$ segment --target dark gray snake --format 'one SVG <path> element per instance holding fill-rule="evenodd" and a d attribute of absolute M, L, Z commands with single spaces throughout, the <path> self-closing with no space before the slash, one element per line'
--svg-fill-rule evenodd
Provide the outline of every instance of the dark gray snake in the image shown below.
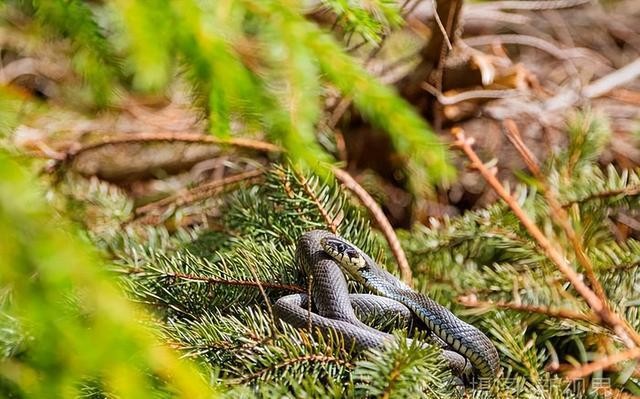
<path fill-rule="evenodd" d="M 440 340 L 443 347 L 443 356 L 454 373 L 463 376 L 473 373 L 484 379 L 495 380 L 499 371 L 499 359 L 497 351 L 491 342 L 481 331 L 459 319 L 447 309 L 426 296 L 412 290 L 394 276 L 382 269 L 367 255 L 351 243 L 326 231 L 315 230 L 306 233 L 299 239 L 296 254 L 297 260 L 308 276 L 312 276 L 312 298 L 313 312 L 308 312 L 308 299 L 306 294 L 293 294 L 281 298 L 274 304 L 274 310 L 280 319 L 301 329 L 309 324 L 323 334 L 330 334 L 332 330 L 341 335 L 346 342 L 352 344 L 358 349 L 378 348 L 393 339 L 393 335 L 377 330 L 361 322 L 356 316 L 355 308 L 363 313 L 375 312 L 385 317 L 401 317 L 407 319 L 415 317 L 421 321 L 431 333 Z M 349 294 L 345 273 L 364 285 L 375 294 Z"/>

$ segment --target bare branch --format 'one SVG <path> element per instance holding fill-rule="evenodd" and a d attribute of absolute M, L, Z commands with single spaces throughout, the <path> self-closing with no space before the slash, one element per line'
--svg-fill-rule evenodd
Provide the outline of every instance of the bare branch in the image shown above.
<path fill-rule="evenodd" d="M 526 305 L 501 301 L 496 302 L 486 301 L 479 301 L 472 295 L 458 297 L 458 302 L 465 306 L 469 307 L 484 308 L 482 307 L 507 309 L 521 312 L 542 314 L 551 317 L 567 319 L 580 321 L 584 321 L 596 324 L 601 320 L 598 317 L 592 313 L 588 314 L 579 313 L 571 310 L 563 309 L 553 309 L 543 306 Z"/>
<path fill-rule="evenodd" d="M 181 142 L 200 143 L 226 145 L 250 149 L 267 152 L 283 152 L 282 148 L 273 144 L 257 140 L 238 138 L 221 139 L 207 135 L 186 133 L 172 133 L 148 133 L 122 134 L 110 137 L 101 141 L 83 146 L 70 152 L 68 156 L 72 158 L 76 156 L 80 153 L 111 145 L 150 142 Z"/>
<path fill-rule="evenodd" d="M 411 287 L 412 284 L 412 272 L 409 266 L 407 259 L 393 228 L 380 207 L 376 202 L 364 188 L 356 182 L 350 174 L 338 168 L 332 168 L 333 172 L 338 180 L 348 189 L 355 194 L 369 211 L 381 230 L 386 239 L 397 262 L 402 280 Z"/>
<path fill-rule="evenodd" d="M 617 70 L 591 83 L 582 90 L 583 95 L 589 98 L 595 98 L 601 96 L 618 87 L 634 80 L 640 76 L 640 58 L 637 58 L 636 60 Z"/>
<path fill-rule="evenodd" d="M 565 374 L 568 379 L 577 379 L 591 374 L 597 371 L 603 370 L 611 366 L 624 361 L 635 359 L 640 357 L 640 348 L 633 348 L 624 352 L 620 352 L 610 356 L 605 356 L 593 362 L 581 366 L 569 371 Z"/>
<path fill-rule="evenodd" d="M 438 102 L 444 105 L 451 105 L 470 100 L 483 99 L 498 99 L 515 97 L 523 94 L 518 90 L 473 90 L 467 91 L 451 96 L 447 96 L 428 83 L 423 81 L 422 88 L 437 98 Z"/>
<path fill-rule="evenodd" d="M 263 169 L 250 170 L 250 171 L 233 175 L 217 180 L 200 185 L 184 192 L 178 193 L 154 202 L 145 205 L 135 210 L 136 215 L 144 214 L 173 204 L 179 206 L 205 199 L 216 191 L 221 189 L 225 186 L 243 181 L 254 179 L 261 176 L 266 171 Z"/>

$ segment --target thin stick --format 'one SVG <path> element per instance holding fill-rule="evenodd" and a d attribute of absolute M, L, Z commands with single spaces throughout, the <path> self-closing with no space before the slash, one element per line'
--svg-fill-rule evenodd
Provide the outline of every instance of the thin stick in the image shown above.
<path fill-rule="evenodd" d="M 332 170 L 337 179 L 348 189 L 358 197 L 363 205 L 367 208 L 379 227 L 388 243 L 395 258 L 398 264 L 401 278 L 407 285 L 412 286 L 412 272 L 409 266 L 407 259 L 393 228 L 381 208 L 366 190 L 356 182 L 350 174 L 338 168 L 333 168 Z"/>
<path fill-rule="evenodd" d="M 238 138 L 221 139 L 207 135 L 186 133 L 148 133 L 122 134 L 108 138 L 98 142 L 86 145 L 75 150 L 69 152 L 69 157 L 74 157 L 83 152 L 97 149 L 101 147 L 112 145 L 148 142 L 180 142 L 199 143 L 227 145 L 267 152 L 284 152 L 282 148 L 273 144 L 257 140 Z"/>
<path fill-rule="evenodd" d="M 437 4 L 436 0 L 431 0 L 434 14 L 434 17 L 439 29 L 441 32 L 447 45 L 447 47 L 451 52 L 452 48 L 453 50 L 451 41 L 443 24 L 437 10 Z"/>
<path fill-rule="evenodd" d="M 465 101 L 479 99 L 498 99 L 516 97 L 522 95 L 520 91 L 515 89 L 511 90 L 472 90 L 463 92 L 455 95 L 449 96 L 445 95 L 429 83 L 423 81 L 421 87 L 437 98 L 438 102 L 443 105 L 453 105 Z"/>
<path fill-rule="evenodd" d="M 546 255 L 566 277 L 580 295 L 585 299 L 587 303 L 601 319 L 605 323 L 630 347 L 640 346 L 640 335 L 605 305 L 597 295 L 583 282 L 581 277 L 569 264 L 567 260 L 528 216 L 520 206 L 514 197 L 508 193 L 504 187 L 497 179 L 494 174 L 489 171 L 472 148 L 473 139 L 466 139 L 463 129 L 455 128 L 451 130 L 456 139 L 455 145 L 462 149 L 471 162 L 471 166 L 479 171 L 482 176 L 498 195 L 503 199 Z"/>
<path fill-rule="evenodd" d="M 514 146 L 521 156 L 525 162 L 528 168 L 535 176 L 539 176 L 541 173 L 538 160 L 531 152 L 525 144 L 521 136 L 518 128 L 514 121 L 510 119 L 506 119 L 503 123 L 508 138 Z"/>
<path fill-rule="evenodd" d="M 135 210 L 136 215 L 148 213 L 154 210 L 162 208 L 172 204 L 179 206 L 197 201 L 210 195 L 212 191 L 220 189 L 228 185 L 255 178 L 260 176 L 265 173 L 265 169 L 257 169 L 233 175 L 197 186 L 185 192 L 178 193 L 140 207 Z"/>
<path fill-rule="evenodd" d="M 550 0 L 536 1 L 504 0 L 502 1 L 496 1 L 484 3 L 478 5 L 474 4 L 473 8 L 497 10 L 552 10 L 566 8 L 570 8 L 586 4 L 590 4 L 593 0 Z"/>
<path fill-rule="evenodd" d="M 569 379 L 575 379 L 584 377 L 598 371 L 603 370 L 621 362 L 635 359 L 640 357 L 640 348 L 635 348 L 622 352 L 620 352 L 610 356 L 605 356 L 595 361 L 570 370 L 564 375 Z"/>
<path fill-rule="evenodd" d="M 573 58 L 584 57 L 580 48 L 561 48 L 550 42 L 534 36 L 514 34 L 499 34 L 495 35 L 490 35 L 470 37 L 465 39 L 464 42 L 471 47 L 476 46 L 490 45 L 496 43 L 525 45 L 542 50 L 561 60 L 566 60 Z"/>
<path fill-rule="evenodd" d="M 593 313 L 585 314 L 566 309 L 553 309 L 543 306 L 526 305 L 501 301 L 496 302 L 488 301 L 480 301 L 471 296 L 458 296 L 458 302 L 465 306 L 477 308 L 486 307 L 492 307 L 517 311 L 521 312 L 542 314 L 551 317 L 574 320 L 584 321 L 596 324 L 601 320 Z"/>
<path fill-rule="evenodd" d="M 255 281 L 247 280 L 238 280 L 222 279 L 205 276 L 173 272 L 171 273 L 167 273 L 167 276 L 184 280 L 199 281 L 206 282 L 210 284 L 232 285 L 237 286 L 259 286 Z M 295 285 L 291 285 L 266 282 L 260 282 L 261 286 L 267 288 L 284 290 L 299 293 L 303 293 L 306 291 L 302 287 Z"/>
<path fill-rule="evenodd" d="M 591 83 L 582 90 L 583 95 L 589 98 L 595 98 L 601 96 L 618 87 L 634 80 L 640 76 L 640 57 L 634 61 L 619 69 Z"/>

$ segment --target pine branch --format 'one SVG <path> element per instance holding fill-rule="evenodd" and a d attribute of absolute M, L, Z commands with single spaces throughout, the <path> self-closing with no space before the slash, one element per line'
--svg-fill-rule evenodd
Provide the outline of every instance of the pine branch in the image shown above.
<path fill-rule="evenodd" d="M 449 374 L 440 368 L 441 361 L 437 350 L 433 347 L 426 347 L 414 339 L 410 345 L 406 339 L 399 338 L 393 344 L 382 350 L 372 350 L 368 353 L 367 358 L 358 362 L 354 371 L 354 377 L 357 389 L 360 395 L 368 397 L 393 398 L 417 397 L 432 398 L 446 398 L 452 395 L 446 383 Z"/>
<path fill-rule="evenodd" d="M 523 211 L 519 205 L 494 176 L 484 165 L 472 149 L 471 144 L 460 129 L 453 133 L 456 137 L 456 145 L 462 149 L 472 162 L 473 167 L 479 170 L 483 177 L 509 206 L 536 241 L 539 246 L 543 249 L 549 258 L 567 278 L 578 292 L 583 296 L 592 309 L 596 312 L 603 322 L 609 325 L 629 346 L 640 345 L 640 335 L 615 313 L 610 310 L 591 289 L 586 286 L 567 262 L 565 258 L 551 243 L 548 239 Z"/>

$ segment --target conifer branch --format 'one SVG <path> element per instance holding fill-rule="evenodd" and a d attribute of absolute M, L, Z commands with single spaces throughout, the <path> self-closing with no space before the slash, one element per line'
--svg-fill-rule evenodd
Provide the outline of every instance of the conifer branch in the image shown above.
<path fill-rule="evenodd" d="M 545 306 L 538 306 L 499 301 L 481 301 L 476 299 L 474 295 L 464 295 L 458 297 L 458 302 L 467 307 L 486 308 L 498 308 L 512 310 L 520 312 L 533 313 L 537 313 L 551 317 L 567 319 L 580 321 L 584 321 L 596 324 L 600 321 L 598 317 L 591 313 L 587 314 L 575 312 L 567 309 L 552 309 Z"/>
<path fill-rule="evenodd" d="M 249 280 L 245 280 L 223 279 L 176 272 L 169 272 L 165 274 L 169 277 L 191 281 L 202 281 L 211 284 L 238 286 L 249 286 L 258 288 L 261 286 L 265 288 L 275 289 L 288 291 L 296 293 L 302 293 L 306 290 L 301 286 L 286 284 L 273 283 L 265 281 Z"/>
<path fill-rule="evenodd" d="M 333 234 L 337 234 L 337 227 L 334 222 L 334 218 L 330 217 L 328 211 L 323 207 L 314 191 L 312 190 L 303 174 L 298 171 L 297 169 L 293 168 L 293 171 L 303 188 L 306 193 L 312 200 L 317 207 L 324 220 L 327 227 Z"/>
<path fill-rule="evenodd" d="M 555 194 L 547 182 L 546 178 L 542 175 L 538 166 L 531 153 L 522 140 L 517 125 L 511 120 L 506 120 L 504 124 L 514 146 L 527 164 L 539 183 L 542 187 L 544 195 L 550 208 L 553 220 L 561 226 L 572 245 L 578 261 L 582 266 L 592 287 L 604 306 L 608 307 L 609 305 L 601 284 L 595 275 L 591 261 L 586 255 L 581 239 L 576 233 L 570 221 L 569 216 L 558 200 Z"/>
<path fill-rule="evenodd" d="M 576 271 L 571 267 L 566 259 L 537 226 L 527 215 L 515 199 L 486 167 L 472 148 L 473 140 L 466 138 L 462 129 L 454 128 L 452 132 L 456 139 L 455 145 L 460 148 L 471 161 L 471 166 L 480 172 L 483 177 L 500 197 L 504 200 L 523 225 L 550 259 L 567 278 L 576 290 L 586 301 L 593 310 L 629 347 L 640 346 L 640 335 L 606 305 L 600 299 L 590 288 L 586 286 Z"/>
<path fill-rule="evenodd" d="M 328 363 L 335 364 L 349 368 L 354 367 L 351 363 L 333 356 L 327 355 L 320 355 L 315 354 L 311 355 L 304 355 L 281 362 L 246 376 L 239 379 L 239 383 L 248 383 L 257 379 L 268 373 L 273 372 L 279 369 L 302 363 Z"/>
<path fill-rule="evenodd" d="M 135 210 L 135 214 L 139 215 L 152 212 L 170 205 L 181 206 L 208 198 L 214 193 L 229 185 L 245 181 L 251 181 L 261 176 L 265 173 L 265 169 L 256 169 L 245 172 L 236 174 L 202 184 L 184 192 L 178 193 L 140 207 Z"/>
<path fill-rule="evenodd" d="M 595 391 L 603 397 L 609 399 L 640 399 L 640 396 L 630 394 L 609 386 L 600 386 L 594 388 L 594 392 Z"/>
<path fill-rule="evenodd" d="M 634 185 L 636 184 L 616 189 L 605 190 L 592 193 L 585 197 L 567 202 L 562 204 L 562 208 L 567 208 L 575 204 L 582 204 L 590 201 L 607 199 L 612 197 L 623 196 L 636 196 L 640 194 L 640 185 Z"/>

